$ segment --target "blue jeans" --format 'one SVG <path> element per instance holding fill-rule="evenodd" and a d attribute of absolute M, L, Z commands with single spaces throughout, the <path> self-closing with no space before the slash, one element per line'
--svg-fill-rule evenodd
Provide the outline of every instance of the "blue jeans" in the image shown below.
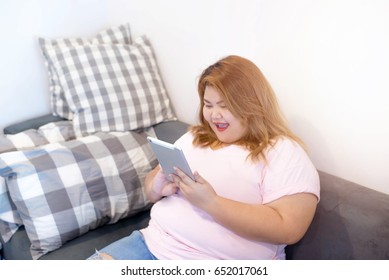
<path fill-rule="evenodd" d="M 133 231 L 130 235 L 112 243 L 97 252 L 97 249 L 95 254 L 88 258 L 88 260 L 101 260 L 100 254 L 103 253 L 107 254 L 116 260 L 155 260 L 157 259 L 149 250 L 145 243 L 143 235 L 140 231 Z"/>

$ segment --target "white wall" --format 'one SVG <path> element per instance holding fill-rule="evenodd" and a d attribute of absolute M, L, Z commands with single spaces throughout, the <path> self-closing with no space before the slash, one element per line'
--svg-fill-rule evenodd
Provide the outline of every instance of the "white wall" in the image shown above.
<path fill-rule="evenodd" d="M 112 0 L 108 1 L 88 0 L 59 1 L 41 0 L 30 1 L 12 0 L 0 5 L 1 50 L 0 55 L 0 126 L 49 111 L 46 76 L 33 36 L 65 36 L 90 35 L 111 24 L 130 22 L 134 35 L 147 34 L 154 46 L 163 76 L 179 118 L 190 123 L 195 122 L 198 109 L 196 86 L 197 77 L 204 68 L 226 54 L 238 54 L 253 60 L 263 71 L 273 86 L 293 130 L 306 141 L 316 168 L 383 192 L 389 193 L 389 101 L 389 83 L 386 82 L 389 76 L 389 1 L 369 0 L 338 1 L 334 0 L 239 0 L 193 0 L 189 1 L 171 0 L 158 1 L 146 0 Z"/>

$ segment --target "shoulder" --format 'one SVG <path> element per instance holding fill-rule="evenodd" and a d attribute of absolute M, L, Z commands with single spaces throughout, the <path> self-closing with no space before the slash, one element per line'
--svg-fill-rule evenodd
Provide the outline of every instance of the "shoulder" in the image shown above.
<path fill-rule="evenodd" d="M 174 144 L 180 147 L 183 146 L 188 145 L 188 144 L 192 145 L 194 137 L 193 133 L 190 131 L 189 131 L 184 134 L 178 139 L 176 141 Z"/>
<path fill-rule="evenodd" d="M 267 176 L 271 178 L 275 178 L 289 180 L 292 178 L 295 180 L 310 180 L 317 181 L 318 174 L 316 168 L 305 150 L 296 142 L 287 138 L 282 138 L 277 141 L 273 147 L 268 150 L 267 157 L 267 166 L 265 167 Z"/>
<path fill-rule="evenodd" d="M 283 161 L 291 161 L 290 163 L 303 160 L 310 162 L 308 155 L 304 149 L 296 142 L 288 138 L 283 137 L 276 140 L 273 146 L 269 147 L 266 152 L 266 158 L 269 163 L 280 160 Z"/>
<path fill-rule="evenodd" d="M 319 198 L 320 183 L 317 170 L 306 152 L 299 144 L 292 140 L 286 138 L 282 138 L 277 141 L 274 146 L 268 149 L 267 154 L 267 164 L 265 168 L 264 188 L 265 188 L 266 197 L 264 201 L 268 202 L 278 198 L 284 195 L 288 195 L 296 193 L 306 192 L 315 194 Z"/>

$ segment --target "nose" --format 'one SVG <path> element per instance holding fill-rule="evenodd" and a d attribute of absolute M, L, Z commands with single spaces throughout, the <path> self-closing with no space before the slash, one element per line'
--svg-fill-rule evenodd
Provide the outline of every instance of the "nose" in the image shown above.
<path fill-rule="evenodd" d="M 220 119 L 222 116 L 220 112 L 217 108 L 213 108 L 211 114 L 211 118 L 214 119 Z"/>

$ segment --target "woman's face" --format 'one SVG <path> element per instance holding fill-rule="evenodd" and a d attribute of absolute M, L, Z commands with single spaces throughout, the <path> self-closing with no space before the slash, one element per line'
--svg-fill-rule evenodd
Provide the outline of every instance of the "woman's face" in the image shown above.
<path fill-rule="evenodd" d="M 245 135 L 246 131 L 246 127 L 242 124 L 241 120 L 236 117 L 229 111 L 224 102 L 221 96 L 217 90 L 210 86 L 206 86 L 204 94 L 204 98 L 203 115 L 206 121 L 207 121 L 219 140 L 224 143 L 230 144 L 235 142 L 241 139 Z"/>

